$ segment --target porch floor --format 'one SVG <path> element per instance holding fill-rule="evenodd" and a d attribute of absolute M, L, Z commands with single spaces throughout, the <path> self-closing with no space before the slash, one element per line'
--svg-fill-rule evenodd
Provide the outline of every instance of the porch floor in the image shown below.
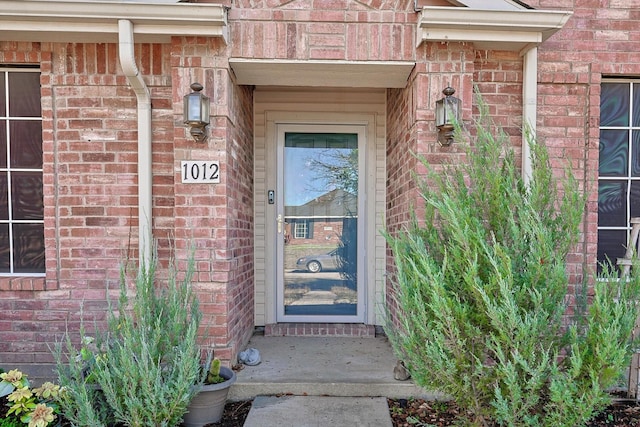
<path fill-rule="evenodd" d="M 397 361 L 387 337 L 381 336 L 364 338 L 358 337 L 320 337 L 272 336 L 254 335 L 246 347 L 260 350 L 261 364 L 254 366 L 245 366 L 243 370 L 237 372 L 237 380 L 230 391 L 229 400 L 234 401 L 250 399 L 260 395 L 337 396 L 364 397 L 377 396 L 395 398 L 406 398 L 415 397 L 434 398 L 438 395 L 427 392 L 413 384 L 412 380 L 404 381 L 395 380 L 393 370 Z"/>

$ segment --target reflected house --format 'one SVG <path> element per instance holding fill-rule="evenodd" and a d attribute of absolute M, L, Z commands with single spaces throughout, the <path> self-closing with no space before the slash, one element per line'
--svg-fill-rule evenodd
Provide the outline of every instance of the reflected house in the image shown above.
<path fill-rule="evenodd" d="M 317 315 L 355 315 L 357 309 L 355 295 L 350 299 L 344 297 L 345 292 L 355 292 L 357 287 L 357 215 L 358 197 L 342 189 L 334 189 L 302 205 L 296 206 L 285 206 L 285 243 L 288 248 L 285 253 L 297 254 L 288 261 L 293 265 L 294 260 L 300 256 L 311 256 L 337 249 L 337 269 L 340 274 L 322 279 L 309 278 L 299 282 L 295 279 L 287 279 L 286 289 L 293 290 L 301 287 L 313 291 L 321 291 L 320 294 L 305 291 L 303 300 L 293 301 L 285 306 L 285 314 L 292 315 L 312 316 Z M 344 296 L 339 298 L 338 293 Z"/>
<path fill-rule="evenodd" d="M 357 218 L 357 196 L 340 189 L 334 189 L 300 206 L 285 206 L 285 242 L 292 245 L 331 245 L 338 246 L 345 241 L 344 230 L 349 229 L 352 222 L 355 226 Z"/>
<path fill-rule="evenodd" d="M 300 253 L 300 255 L 309 255 L 313 252 L 318 252 L 318 248 L 324 248 L 327 252 L 334 248 L 339 248 L 337 263 L 342 278 L 347 280 L 354 289 L 357 278 L 357 210 L 358 200 L 357 196 L 342 189 L 334 189 L 300 206 L 285 206 L 285 243 L 289 245 L 306 245 L 312 248 L 308 252 Z"/>

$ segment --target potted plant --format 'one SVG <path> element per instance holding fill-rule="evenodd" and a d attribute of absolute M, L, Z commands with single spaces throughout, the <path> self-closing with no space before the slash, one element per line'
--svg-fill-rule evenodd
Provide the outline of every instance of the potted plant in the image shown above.
<path fill-rule="evenodd" d="M 154 258 L 149 266 L 141 266 L 133 277 L 128 274 L 124 263 L 120 283 L 120 296 L 117 306 L 110 305 L 106 331 L 95 330 L 95 343 L 81 331 L 83 348 L 78 352 L 67 336 L 66 352 L 61 342 L 55 351 L 60 385 L 66 386 L 69 398 L 60 403 L 65 416 L 76 425 L 98 427 L 119 424 L 135 427 L 158 426 L 176 426 L 180 424 L 189 403 L 198 391 L 194 384 L 202 383 L 201 350 L 198 344 L 198 332 L 202 315 L 190 283 L 195 261 L 190 259 L 183 279 L 178 282 L 175 268 L 161 279 L 156 274 L 157 259 L 154 252 Z"/>
<path fill-rule="evenodd" d="M 183 426 L 188 427 L 201 427 L 213 423 L 219 422 L 222 418 L 230 386 L 236 381 L 236 374 L 232 369 L 222 366 L 219 359 L 209 356 L 206 365 L 206 376 L 199 390 L 190 403 L 187 408 L 187 412 L 184 416 L 183 421 Z"/>

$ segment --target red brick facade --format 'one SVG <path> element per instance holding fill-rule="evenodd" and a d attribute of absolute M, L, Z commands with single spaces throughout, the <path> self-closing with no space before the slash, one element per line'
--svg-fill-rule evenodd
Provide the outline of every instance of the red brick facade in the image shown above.
<path fill-rule="evenodd" d="M 273 60 L 404 61 L 415 63 L 404 88 L 387 88 L 386 121 L 386 170 L 386 211 L 369 213 L 384 216 L 391 231 L 407 223 L 412 208 L 420 208 L 412 173 L 426 174 L 411 152 L 423 155 L 431 165 L 464 160 L 462 146 L 441 147 L 437 141 L 434 107 L 445 86 L 452 86 L 463 101 L 463 119 L 471 133 L 475 107 L 472 100 L 475 86 L 482 95 L 496 123 L 502 126 L 518 149 L 522 143 L 524 59 L 517 51 L 482 50 L 467 42 L 416 42 L 418 15 L 413 1 L 370 0 L 361 2 L 346 0 L 238 0 L 227 11 L 229 37 L 174 36 L 164 43 L 135 43 L 136 62 L 151 94 L 152 112 L 153 230 L 163 267 L 174 255 L 182 267 L 193 246 L 196 260 L 194 283 L 204 315 L 204 329 L 218 355 L 230 363 L 246 344 L 254 329 L 254 197 L 254 159 L 253 86 L 237 84 L 229 59 Z M 135 96 L 121 68 L 117 43 L 70 43 L 42 41 L 0 41 L 0 66 L 33 64 L 41 70 L 46 277 L 0 277 L 0 362 L 5 366 L 51 363 L 50 345 L 67 330 L 77 330 L 83 317 L 89 323 L 105 319 L 108 288 L 116 288 L 120 263 L 124 258 L 137 259 L 138 238 L 137 117 Z M 597 191 L 600 85 L 603 77 L 640 75 L 640 14 L 638 1 L 533 0 L 527 3 L 539 9 L 574 11 L 566 25 L 538 47 L 537 96 L 537 136 L 550 147 L 553 165 L 560 171 L 567 160 L 590 194 L 582 239 L 569 259 L 571 283 L 580 283 L 586 271 L 595 267 L 597 247 Z M 182 99 L 193 81 L 201 82 L 212 103 L 208 140 L 203 144 L 194 143 L 182 122 Z M 179 161 L 192 159 L 220 161 L 222 181 L 216 185 L 182 184 Z M 388 292 L 387 304 L 394 313 L 393 296 Z M 450 6 L 445 0 L 420 3 Z M 387 256 L 387 269 L 393 271 L 391 256 Z"/>

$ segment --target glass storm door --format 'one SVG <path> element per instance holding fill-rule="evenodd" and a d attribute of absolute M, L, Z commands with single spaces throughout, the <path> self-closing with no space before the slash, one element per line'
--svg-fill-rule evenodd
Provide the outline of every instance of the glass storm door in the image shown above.
<path fill-rule="evenodd" d="M 322 126 L 278 125 L 279 160 L 277 225 L 278 229 L 277 318 L 278 322 L 362 322 L 364 318 L 363 291 L 358 278 L 362 268 L 359 256 L 362 238 L 360 184 L 359 170 L 363 170 L 359 146 L 364 138 L 364 128 L 356 126 Z"/>

